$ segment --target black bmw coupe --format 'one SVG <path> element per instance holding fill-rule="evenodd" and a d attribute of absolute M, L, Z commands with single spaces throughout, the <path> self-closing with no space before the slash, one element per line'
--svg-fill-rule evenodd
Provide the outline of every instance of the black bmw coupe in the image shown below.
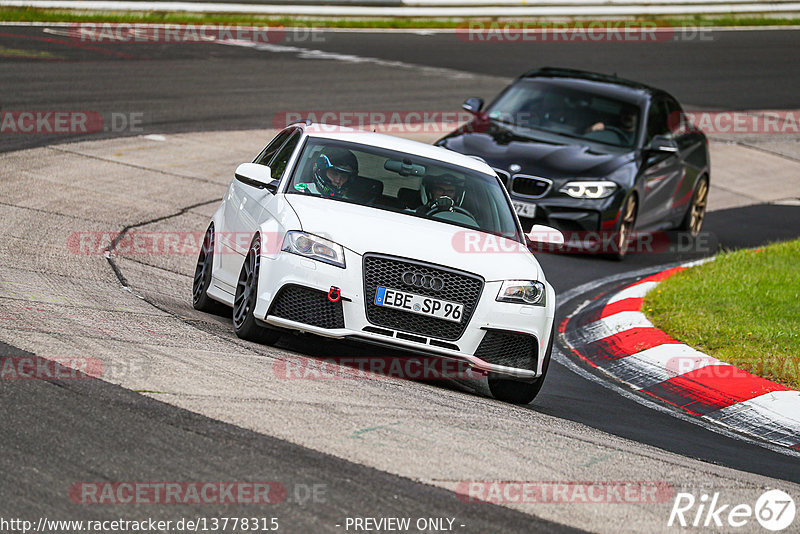
<path fill-rule="evenodd" d="M 710 160 L 706 136 L 687 121 L 677 100 L 665 91 L 614 76 L 561 68 L 542 68 L 524 74 L 507 87 L 485 109 L 483 99 L 475 97 L 466 100 L 462 107 L 475 115 L 473 120 L 441 139 L 435 144 L 462 153 L 480 157 L 491 165 L 505 184 L 525 230 L 536 224 L 554 226 L 581 242 L 597 240 L 613 244 L 611 248 L 603 247 L 602 252 L 621 259 L 629 249 L 633 232 L 678 229 L 696 237 L 701 228 L 707 203 L 710 175 Z"/>

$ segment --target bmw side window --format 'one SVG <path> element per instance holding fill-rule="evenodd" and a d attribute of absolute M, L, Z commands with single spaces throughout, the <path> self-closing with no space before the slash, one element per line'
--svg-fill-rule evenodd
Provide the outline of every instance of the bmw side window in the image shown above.
<path fill-rule="evenodd" d="M 687 120 L 681 107 L 676 100 L 670 98 L 667 100 L 668 128 L 673 135 L 681 135 L 686 133 Z"/>
<path fill-rule="evenodd" d="M 292 132 L 294 130 L 285 130 L 280 133 L 269 143 L 255 159 L 254 163 L 260 164 L 266 166 L 275 154 L 281 147 Z"/>
<path fill-rule="evenodd" d="M 670 135 L 667 118 L 667 108 L 665 100 L 660 98 L 652 102 L 648 113 L 647 128 L 647 140 L 648 144 L 656 135 Z"/>
<path fill-rule="evenodd" d="M 289 160 L 301 137 L 299 130 L 295 132 L 283 146 L 270 163 L 271 175 L 272 179 L 275 180 L 280 179 L 287 166 Z"/>

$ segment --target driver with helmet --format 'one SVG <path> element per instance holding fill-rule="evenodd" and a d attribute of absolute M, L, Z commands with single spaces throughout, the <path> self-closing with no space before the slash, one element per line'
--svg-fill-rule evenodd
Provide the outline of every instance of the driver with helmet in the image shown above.
<path fill-rule="evenodd" d="M 434 210 L 439 211 L 452 211 L 453 207 L 460 206 L 464 198 L 465 191 L 463 181 L 451 174 L 444 174 L 436 176 L 427 176 L 423 179 L 420 190 L 422 205 L 415 210 L 418 215 L 424 215 Z"/>
<path fill-rule="evenodd" d="M 332 198 L 342 199 L 349 199 L 352 186 L 358 173 L 358 160 L 352 152 L 346 149 L 335 147 L 327 147 L 322 150 L 313 167 L 313 181 L 306 183 L 299 183 L 294 186 L 297 190 Z"/>

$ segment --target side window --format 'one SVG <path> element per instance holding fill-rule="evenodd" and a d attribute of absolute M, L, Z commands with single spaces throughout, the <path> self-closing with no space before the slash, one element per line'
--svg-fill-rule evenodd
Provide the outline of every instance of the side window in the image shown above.
<path fill-rule="evenodd" d="M 658 98 L 652 102 L 648 113 L 647 124 L 647 142 L 651 141 L 654 136 L 659 135 L 666 135 L 670 133 L 667 121 L 667 110 L 666 101 L 662 98 Z"/>
<path fill-rule="evenodd" d="M 666 100 L 669 130 L 675 135 L 680 135 L 686 132 L 688 119 L 686 118 L 682 109 L 676 100 L 670 98 Z"/>
<path fill-rule="evenodd" d="M 301 137 L 300 131 L 295 131 L 273 159 L 270 163 L 271 175 L 272 179 L 275 180 L 280 179 L 287 166 L 289 160 Z"/>
<path fill-rule="evenodd" d="M 262 151 L 255 159 L 253 163 L 264 165 L 268 165 L 271 159 L 283 144 L 292 132 L 294 130 L 284 130 L 277 135 Z"/>

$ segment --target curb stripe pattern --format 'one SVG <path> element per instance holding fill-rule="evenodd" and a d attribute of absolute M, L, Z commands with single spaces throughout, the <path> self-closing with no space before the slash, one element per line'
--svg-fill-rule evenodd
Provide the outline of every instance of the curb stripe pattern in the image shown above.
<path fill-rule="evenodd" d="M 672 405 L 687 413 L 780 445 L 800 450 L 800 392 L 752 374 L 707 355 L 673 339 L 650 323 L 641 311 L 645 295 L 662 281 L 687 267 L 679 266 L 648 276 L 592 301 L 565 319 L 559 329 L 572 352 L 591 365 L 640 392 Z"/>

